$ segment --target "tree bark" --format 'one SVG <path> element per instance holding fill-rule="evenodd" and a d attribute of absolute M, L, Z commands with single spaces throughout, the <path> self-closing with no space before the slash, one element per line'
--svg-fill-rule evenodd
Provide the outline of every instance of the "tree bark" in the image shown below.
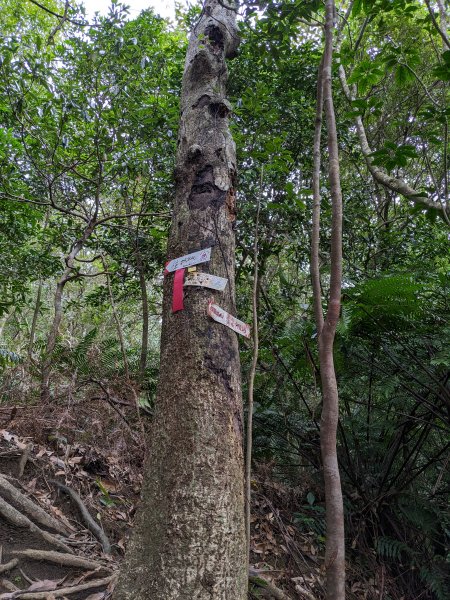
<path fill-rule="evenodd" d="M 165 276 L 164 287 L 160 374 L 141 503 L 124 564 L 114 596 L 115 600 L 242 600 L 246 599 L 248 570 L 245 539 L 244 502 L 243 425 L 240 368 L 237 334 L 206 316 L 207 304 L 213 293 L 204 288 L 185 287 L 184 310 L 171 313 L 173 273 Z M 214 293 L 216 302 L 235 315 L 234 287 L 235 147 L 228 128 L 229 104 L 225 98 L 227 74 L 225 59 L 234 56 L 238 43 L 235 6 L 231 1 L 207 0 L 191 35 L 186 59 L 181 98 L 181 114 L 176 171 L 176 188 L 171 231 L 168 244 L 168 260 L 200 249 L 212 247 L 211 261 L 197 269 L 228 278 L 226 291 Z"/>

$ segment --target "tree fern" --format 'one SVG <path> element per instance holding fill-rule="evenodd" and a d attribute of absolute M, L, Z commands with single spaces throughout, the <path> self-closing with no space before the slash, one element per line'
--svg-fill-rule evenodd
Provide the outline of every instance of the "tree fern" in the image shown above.
<path fill-rule="evenodd" d="M 77 345 L 72 354 L 74 362 L 80 369 L 84 368 L 87 364 L 87 357 L 89 350 L 92 346 L 97 335 L 97 328 L 93 327 L 84 337 Z"/>
<path fill-rule="evenodd" d="M 413 498 L 407 495 L 405 495 L 399 499 L 399 507 L 406 518 L 414 528 L 427 534 L 433 534 L 437 532 L 442 522 L 443 517 L 442 513 L 436 511 L 432 505 L 428 502 L 426 502 L 418 496 Z"/>
<path fill-rule="evenodd" d="M 377 329 L 380 325 L 390 329 L 398 329 L 413 316 L 417 317 L 423 309 L 422 303 L 426 289 L 425 284 L 416 280 L 412 274 L 399 274 L 368 280 L 347 290 L 344 296 L 340 330 L 347 332 L 363 329 L 370 330 Z"/>
<path fill-rule="evenodd" d="M 85 375 L 89 372 L 89 361 L 88 354 L 94 343 L 97 333 L 97 328 L 91 329 L 73 349 L 69 348 L 63 341 L 59 341 L 56 345 L 52 357 L 53 363 L 56 367 L 61 366 Z"/>
<path fill-rule="evenodd" d="M 325 509 L 321 506 L 315 506 L 305 505 L 303 508 L 303 512 L 299 513 L 294 513 L 294 522 L 301 531 L 307 532 L 311 531 L 318 536 L 318 541 L 324 542 L 326 530 L 325 513 Z"/>

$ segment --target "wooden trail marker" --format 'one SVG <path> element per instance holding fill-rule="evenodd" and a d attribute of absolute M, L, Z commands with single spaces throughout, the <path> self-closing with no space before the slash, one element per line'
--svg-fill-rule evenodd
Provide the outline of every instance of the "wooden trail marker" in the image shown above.
<path fill-rule="evenodd" d="M 205 287 L 220 291 L 224 290 L 227 284 L 228 280 L 225 278 L 206 273 L 199 272 L 195 272 L 191 273 L 188 272 L 186 279 L 184 283 L 185 286 L 198 286 Z"/>
<path fill-rule="evenodd" d="M 207 313 L 211 318 L 217 322 L 221 323 L 228 327 L 234 331 L 245 337 L 250 338 L 250 326 L 241 321 L 233 316 L 217 305 L 210 301 L 207 308 Z"/>
<path fill-rule="evenodd" d="M 183 296 L 183 287 L 184 283 L 185 269 L 197 264 L 200 264 L 209 261 L 211 256 L 211 247 L 194 252 L 171 260 L 166 263 L 164 273 L 165 275 L 175 271 L 175 275 L 173 285 L 172 308 L 173 313 L 184 309 Z"/>
<path fill-rule="evenodd" d="M 173 272 L 194 265 L 207 262 L 210 260 L 211 254 L 211 247 L 205 249 L 194 252 L 171 260 L 166 263 L 165 269 L 165 273 Z"/>

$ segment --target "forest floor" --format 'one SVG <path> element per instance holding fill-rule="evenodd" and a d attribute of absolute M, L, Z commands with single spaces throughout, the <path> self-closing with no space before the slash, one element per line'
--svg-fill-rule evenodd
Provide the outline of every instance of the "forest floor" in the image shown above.
<path fill-rule="evenodd" d="M 37 406 L 0 407 L 0 599 L 50 600 L 67 597 L 73 600 L 98 600 L 110 598 L 132 526 L 142 480 L 142 463 L 145 450 L 142 436 L 135 434 L 125 413 L 119 428 L 110 407 L 102 411 L 95 401 L 82 409 L 51 412 Z M 306 490 L 289 488 L 273 477 L 271 466 L 259 465 L 253 478 L 251 566 L 258 574 L 250 588 L 249 598 L 273 598 L 262 586 L 262 577 L 287 594 L 287 598 L 303 600 L 319 600 L 324 597 L 323 538 L 306 526 L 298 526 L 298 511 Z M 349 563 L 347 597 L 351 600 L 387 598 L 391 582 L 384 569 L 369 573 Z M 392 598 L 401 597 L 393 592 Z"/>

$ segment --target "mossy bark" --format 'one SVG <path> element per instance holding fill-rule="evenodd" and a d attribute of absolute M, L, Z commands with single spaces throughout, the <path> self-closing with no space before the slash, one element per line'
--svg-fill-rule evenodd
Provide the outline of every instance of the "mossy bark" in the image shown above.
<path fill-rule="evenodd" d="M 227 74 L 225 59 L 234 56 L 238 43 L 235 21 L 236 13 L 230 1 L 207 0 L 191 36 L 184 70 L 176 174 L 176 190 L 171 231 L 168 246 L 168 260 L 204 248 L 212 247 L 211 261 L 198 269 L 229 279 L 225 292 L 213 292 L 204 288 L 185 287 L 183 311 L 171 313 L 173 274 L 165 275 L 160 376 L 141 503 L 121 574 L 114 596 L 114 600 L 245 600 L 248 571 L 245 545 L 243 463 L 243 427 L 240 367 L 237 334 L 206 316 L 208 300 L 212 297 L 226 310 L 235 314 L 234 289 L 234 238 L 236 162 L 234 144 L 228 128 L 229 104 L 224 96 Z"/>

